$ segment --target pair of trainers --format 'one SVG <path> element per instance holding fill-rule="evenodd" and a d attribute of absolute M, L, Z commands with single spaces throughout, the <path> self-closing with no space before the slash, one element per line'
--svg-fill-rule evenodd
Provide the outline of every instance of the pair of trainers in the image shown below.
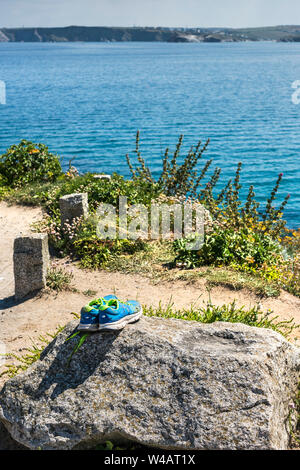
<path fill-rule="evenodd" d="M 133 301 L 122 302 L 114 295 L 107 295 L 105 297 L 93 300 L 88 304 L 82 308 L 80 321 L 78 329 L 82 331 L 114 330 L 119 330 L 125 327 L 128 323 L 132 323 L 138 320 L 142 315 L 142 308 L 139 302 Z"/>

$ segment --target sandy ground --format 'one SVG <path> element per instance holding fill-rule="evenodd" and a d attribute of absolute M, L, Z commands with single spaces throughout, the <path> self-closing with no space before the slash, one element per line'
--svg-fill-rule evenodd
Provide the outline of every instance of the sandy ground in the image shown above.
<path fill-rule="evenodd" d="M 29 233 L 31 223 L 42 217 L 41 209 L 16 206 L 10 206 L 0 201 L 0 339 L 5 345 L 7 353 L 23 354 L 41 334 L 52 333 L 59 325 L 63 325 L 75 317 L 70 312 L 80 312 L 81 307 L 91 299 L 82 293 L 89 289 L 97 292 L 92 298 L 114 293 L 122 299 L 137 299 L 143 304 L 150 305 L 167 304 L 170 300 L 178 308 L 187 307 L 193 304 L 200 305 L 208 300 L 209 296 L 203 281 L 192 285 L 182 281 L 153 283 L 145 277 L 120 273 L 109 273 L 104 271 L 94 272 L 83 271 L 67 261 L 59 262 L 74 272 L 73 286 L 80 292 L 65 292 L 57 293 L 45 291 L 33 298 L 18 302 L 14 301 L 13 256 L 13 239 L 20 234 Z M 253 306 L 259 302 L 264 310 L 270 309 L 283 320 L 295 319 L 296 323 L 300 324 L 300 300 L 284 291 L 278 299 L 260 299 L 246 290 L 234 291 L 224 288 L 216 287 L 210 292 L 213 303 L 220 305 L 236 300 L 238 305 Z M 300 339 L 300 329 L 295 335 Z M 0 380 L 0 386 L 5 380 L 3 376 Z"/>

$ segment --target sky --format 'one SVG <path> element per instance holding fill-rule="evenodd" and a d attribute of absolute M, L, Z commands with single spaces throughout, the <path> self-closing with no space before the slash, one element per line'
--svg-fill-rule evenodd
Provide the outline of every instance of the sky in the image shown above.
<path fill-rule="evenodd" d="M 179 27 L 244 27 L 267 26 L 287 24 L 300 24 L 300 0 L 295 0 L 0 0 L 0 27 L 47 27 L 76 25 L 97 26 L 156 26 Z"/>

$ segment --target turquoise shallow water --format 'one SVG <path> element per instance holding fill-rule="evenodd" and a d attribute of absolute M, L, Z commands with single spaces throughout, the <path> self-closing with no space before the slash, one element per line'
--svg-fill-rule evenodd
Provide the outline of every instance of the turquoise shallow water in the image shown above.
<path fill-rule="evenodd" d="M 222 182 L 233 176 L 238 161 L 243 161 L 243 195 L 250 184 L 254 184 L 258 201 L 264 201 L 269 194 L 279 173 L 285 173 L 279 196 L 292 195 L 285 214 L 291 228 L 300 226 L 300 106 L 292 103 L 292 83 L 300 78 L 300 44 L 276 43 L 189 44 L 147 43 L 67 43 L 63 44 L 31 43 L 0 43 L 0 79 L 7 83 L 7 105 L 0 105 L 0 153 L 23 138 L 44 143 L 64 158 L 65 168 L 69 159 L 76 155 L 75 165 L 82 171 L 120 172 L 129 176 L 125 155 L 134 149 L 136 129 L 141 131 L 142 149 L 156 176 L 159 170 L 161 155 L 167 145 L 174 149 L 179 134 L 184 133 L 186 149 L 199 140 L 212 139 L 205 158 L 214 158 L 215 164 L 222 167 Z"/>

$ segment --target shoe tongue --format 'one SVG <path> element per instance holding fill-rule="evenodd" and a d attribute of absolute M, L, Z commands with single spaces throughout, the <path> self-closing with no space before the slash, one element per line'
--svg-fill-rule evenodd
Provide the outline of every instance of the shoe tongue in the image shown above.
<path fill-rule="evenodd" d="M 92 310 L 93 307 L 99 308 L 97 309 L 107 308 L 107 306 L 105 300 L 102 298 L 92 300 L 89 304 L 89 306 Z"/>
<path fill-rule="evenodd" d="M 90 301 L 88 305 L 91 307 L 97 306 L 100 302 L 101 301 L 103 300 L 101 299 L 95 299 L 91 301 Z"/>
<path fill-rule="evenodd" d="M 107 305 L 111 308 L 117 309 L 118 307 L 118 301 L 116 299 L 112 299 L 108 301 Z"/>

